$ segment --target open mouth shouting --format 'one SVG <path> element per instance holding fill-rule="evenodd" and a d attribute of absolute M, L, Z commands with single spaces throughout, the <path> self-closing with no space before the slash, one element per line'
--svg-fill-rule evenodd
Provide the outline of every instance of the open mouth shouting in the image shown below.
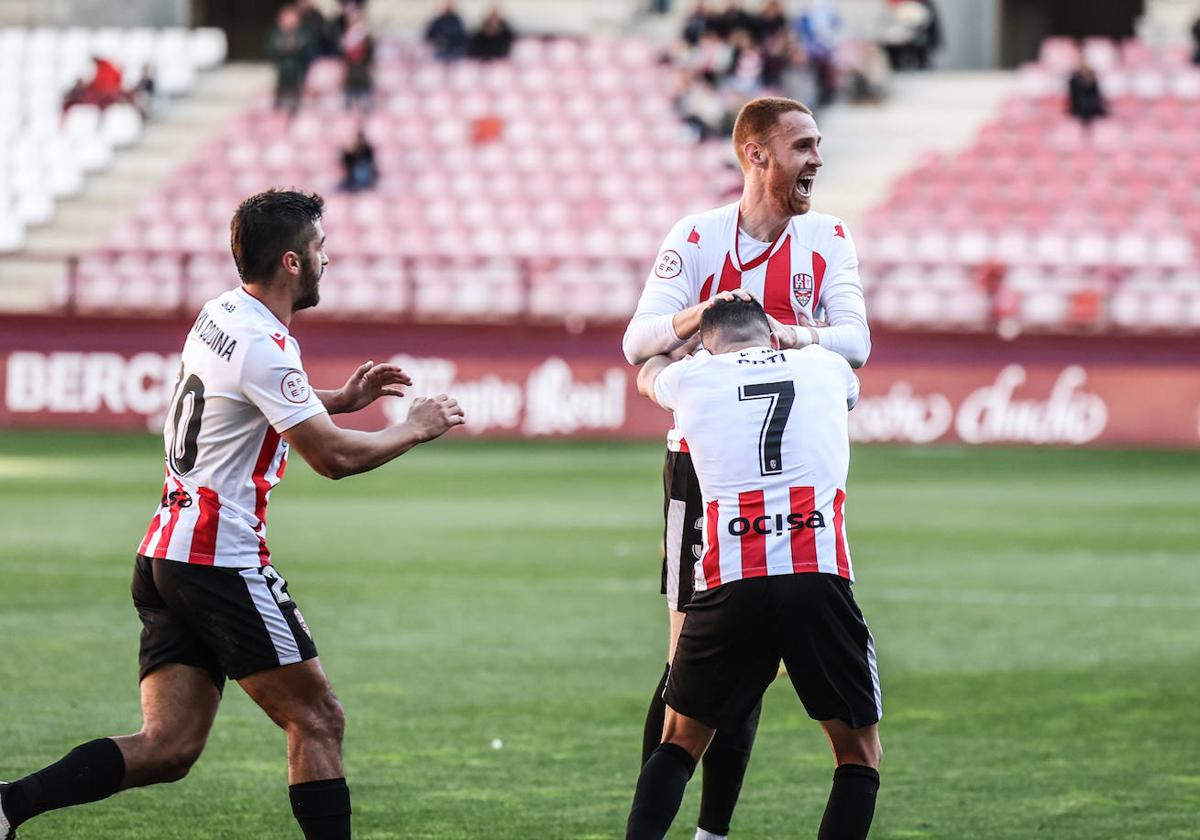
<path fill-rule="evenodd" d="M 813 184 L 815 179 L 815 174 L 809 174 L 797 178 L 795 189 L 799 196 L 805 199 L 811 198 Z"/>

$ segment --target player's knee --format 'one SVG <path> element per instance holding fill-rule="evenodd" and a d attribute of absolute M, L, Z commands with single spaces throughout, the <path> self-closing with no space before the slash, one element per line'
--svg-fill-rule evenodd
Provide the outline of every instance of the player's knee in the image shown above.
<path fill-rule="evenodd" d="M 836 756 L 838 764 L 857 764 L 878 769 L 881 763 L 883 751 L 882 746 L 877 734 L 872 733 L 843 746 Z"/>
<path fill-rule="evenodd" d="M 167 783 L 178 781 L 186 777 L 190 770 L 198 760 L 202 751 L 203 743 L 185 740 L 175 740 L 160 744 L 156 752 L 154 761 L 155 767 L 155 774 L 160 782 Z"/>
<path fill-rule="evenodd" d="M 330 691 L 320 702 L 312 704 L 298 720 L 293 721 L 293 725 L 298 728 L 307 739 L 329 742 L 342 743 L 345 727 L 345 712 L 340 702 Z"/>

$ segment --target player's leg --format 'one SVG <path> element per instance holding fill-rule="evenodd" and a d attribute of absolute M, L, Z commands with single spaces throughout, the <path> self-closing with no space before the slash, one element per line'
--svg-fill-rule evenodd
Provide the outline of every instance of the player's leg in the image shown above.
<path fill-rule="evenodd" d="M 202 668 L 179 664 L 166 664 L 144 678 L 141 685 L 143 725 L 137 734 L 93 740 L 74 749 L 60 760 L 11 784 L 2 793 L 2 813 L 12 829 L 40 814 L 65 807 L 101 800 L 123 789 L 181 780 L 200 756 L 216 714 L 221 695 L 210 674 Z"/>
<path fill-rule="evenodd" d="M 238 682 L 246 692 L 287 735 L 289 791 L 293 812 L 307 840 L 342 840 L 351 836 L 351 803 L 342 763 L 342 746 L 345 721 L 343 710 L 318 660 L 314 658 L 242 677 Z"/>
<path fill-rule="evenodd" d="M 642 761 L 643 765 L 662 741 L 665 723 L 666 705 L 663 699 L 667 678 L 685 613 L 679 610 L 668 607 L 669 632 L 667 662 L 659 682 L 651 699 L 643 729 L 643 742 Z"/>
<path fill-rule="evenodd" d="M 693 774 L 697 764 L 713 737 L 713 729 L 668 707 L 666 714 L 663 740 L 644 764 L 636 786 L 634 800 L 627 823 L 626 840 L 662 840 L 678 812 L 688 782 Z"/>
<path fill-rule="evenodd" d="M 873 818 L 880 779 L 878 770 L 882 754 L 877 725 L 882 713 L 881 698 L 872 637 L 853 598 L 849 583 L 836 575 L 820 574 L 790 575 L 780 595 L 787 599 L 776 611 L 782 618 L 778 632 L 785 641 L 784 659 L 791 679 L 810 716 L 820 722 L 830 740 L 836 764 L 832 787 L 818 834 L 819 840 L 860 840 L 866 838 Z"/>

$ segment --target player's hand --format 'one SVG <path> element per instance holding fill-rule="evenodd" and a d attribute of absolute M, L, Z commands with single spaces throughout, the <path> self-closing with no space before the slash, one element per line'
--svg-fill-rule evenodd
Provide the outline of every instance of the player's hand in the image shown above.
<path fill-rule="evenodd" d="M 356 370 L 341 389 L 339 395 L 344 411 L 351 412 L 360 410 L 382 396 L 405 396 L 401 386 L 412 385 L 412 379 L 396 365 L 388 364 L 377 365 L 372 361 L 367 361 Z"/>
<path fill-rule="evenodd" d="M 731 301 L 735 300 L 750 301 L 756 299 L 752 292 L 743 288 L 736 288 L 738 289 L 720 291 L 711 297 L 707 305 L 711 306 L 717 300 Z"/>
<path fill-rule="evenodd" d="M 414 400 L 408 414 L 407 421 L 414 429 L 422 441 L 432 440 L 440 436 L 452 428 L 465 422 L 465 417 L 462 409 L 455 399 L 445 394 L 440 394 L 431 398 L 419 397 Z"/>

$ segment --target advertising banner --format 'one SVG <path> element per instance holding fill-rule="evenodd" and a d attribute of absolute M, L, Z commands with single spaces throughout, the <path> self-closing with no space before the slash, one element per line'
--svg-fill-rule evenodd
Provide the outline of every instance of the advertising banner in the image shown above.
<path fill-rule="evenodd" d="M 1084 351 L 1098 342 L 1048 353 L 923 353 L 895 344 L 890 357 L 878 342 L 870 363 L 859 372 L 863 396 L 850 417 L 851 436 L 856 442 L 1003 444 L 1200 446 L 1200 374 L 1194 365 L 1164 363 L 1171 355 L 1133 361 Z M 503 330 L 456 340 L 444 330 L 384 330 L 377 327 L 353 336 L 312 331 L 317 340 L 303 346 L 309 380 L 316 388 L 337 388 L 365 358 L 398 364 L 413 377 L 412 394 L 451 393 L 462 403 L 469 423 L 457 434 L 484 437 L 534 437 L 656 438 L 671 425 L 670 415 L 636 393 L 635 371 L 619 354 L 619 331 L 575 338 L 539 333 L 503 342 Z M 97 336 L 57 329 L 34 330 L 0 343 L 0 426 L 159 430 L 179 373 L 178 353 L 161 349 L 182 339 L 187 325 L 165 325 L 153 332 L 112 329 L 110 324 Z M 405 418 L 408 400 L 386 398 L 358 414 L 338 416 L 338 423 L 358 428 L 376 428 Z M 393 353 L 359 353 L 356 342 Z"/>

